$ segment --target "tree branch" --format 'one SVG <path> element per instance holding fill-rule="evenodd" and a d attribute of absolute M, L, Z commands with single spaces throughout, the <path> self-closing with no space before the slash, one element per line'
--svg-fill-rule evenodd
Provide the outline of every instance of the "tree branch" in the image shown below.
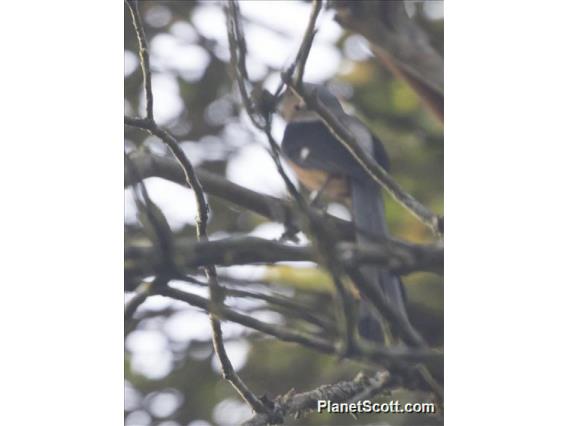
<path fill-rule="evenodd" d="M 294 416 L 296 419 L 308 412 L 315 410 L 319 401 L 329 401 L 334 403 L 349 402 L 360 395 L 365 395 L 367 399 L 380 393 L 390 390 L 391 378 L 388 372 L 382 371 L 371 377 L 367 377 L 360 373 L 354 380 L 340 382 L 333 384 L 321 386 L 313 390 L 303 393 L 295 394 L 293 390 L 282 396 L 277 397 L 274 402 L 275 407 L 272 416 L 262 415 L 256 415 L 244 423 L 243 426 L 258 426 L 283 424 L 286 416 Z"/>
<path fill-rule="evenodd" d="M 186 267 L 204 267 L 210 291 L 210 300 L 163 285 L 153 287 L 154 292 L 186 302 L 209 312 L 213 334 L 213 343 L 225 377 L 256 412 L 256 417 L 265 417 L 268 423 L 285 416 L 271 402 L 252 393 L 234 370 L 224 348 L 220 318 L 236 322 L 285 341 L 294 342 L 328 354 L 345 355 L 355 360 L 394 367 L 410 372 L 414 363 L 419 362 L 440 364 L 444 355 L 425 347 L 408 348 L 403 346 L 387 348 L 379 344 L 356 346 L 351 353 L 345 354 L 335 344 L 318 336 L 265 323 L 225 307 L 224 296 L 229 293 L 218 282 L 215 264 L 228 265 L 264 262 L 271 263 L 283 260 L 313 260 L 324 264 L 337 280 L 344 266 L 348 269 L 365 262 L 373 262 L 400 273 L 410 272 L 422 268 L 439 272 L 443 269 L 443 249 L 439 247 L 414 246 L 392 240 L 380 239 L 379 244 L 364 247 L 336 243 L 336 235 L 328 234 L 329 223 L 353 235 L 353 226 L 345 221 L 324 221 L 325 216 L 314 213 L 285 174 L 280 164 L 278 147 L 270 133 L 270 116 L 258 109 L 247 93 L 246 46 L 239 20 L 237 2 L 230 0 L 227 7 L 235 19 L 228 19 L 228 30 L 234 33 L 233 41 L 229 36 L 231 52 L 244 105 L 254 125 L 266 133 L 276 165 L 297 205 L 247 190 L 216 176 L 194 169 L 174 137 L 154 122 L 149 55 L 136 2 L 128 1 L 138 38 L 146 98 L 146 118 L 125 118 L 125 124 L 145 130 L 158 137 L 169 147 L 180 166 L 174 173 L 162 163 L 156 168 L 163 168 L 159 172 L 192 188 L 198 205 L 197 224 L 197 241 L 177 241 L 173 252 L 174 264 Z M 254 238 L 232 238 L 215 241 L 208 241 L 207 230 L 208 207 L 205 192 L 218 194 L 223 198 L 281 222 L 295 225 L 307 219 L 308 227 L 315 239 L 315 246 L 292 246 Z M 437 232 L 441 231 L 440 220 L 400 188 L 379 165 L 379 171 L 367 167 L 354 152 L 355 158 L 363 164 L 369 174 L 401 203 Z M 315 23 L 322 1 L 314 0 L 314 7 L 297 60 L 298 74 L 294 88 L 303 92 L 302 76 L 313 38 Z M 310 408 L 309 397 L 276 400 L 278 404 L 287 403 L 286 413 L 297 413 Z M 347 382 L 316 389 L 322 396 L 345 393 L 356 383 Z M 155 257 L 154 248 L 133 245 L 126 248 L 127 254 L 138 256 L 146 261 Z M 130 181 L 143 180 L 146 172 L 141 172 L 142 177 L 130 177 Z M 350 397 L 370 390 L 368 385 Z M 374 384 L 379 391 L 384 384 L 379 381 Z M 150 161 L 150 174 L 157 165 Z M 345 144 L 342 137 L 335 135 Z"/>
<path fill-rule="evenodd" d="M 297 208 L 289 201 L 253 191 L 231 182 L 220 176 L 203 169 L 197 169 L 196 173 L 206 193 L 225 200 L 292 228 L 299 228 L 302 221 Z M 159 177 L 185 186 L 185 176 L 176 161 L 172 158 L 143 153 L 135 153 L 130 155 L 130 159 L 136 167 L 141 178 Z M 319 214 L 321 219 L 326 221 L 340 239 L 354 239 L 354 228 L 352 223 L 326 214 Z M 135 183 L 130 175 L 125 173 L 125 186 Z"/>
<path fill-rule="evenodd" d="M 148 51 L 137 1 L 128 1 L 139 43 L 139 50 L 143 72 L 143 78 L 147 101 L 144 128 L 162 140 L 169 148 L 184 171 L 186 183 L 193 191 L 198 208 L 196 220 L 196 230 L 198 240 L 207 242 L 208 238 L 207 231 L 207 224 L 209 209 L 201 184 L 190 162 L 174 137 L 155 123 L 153 115 L 153 96 L 151 86 L 151 72 Z M 224 377 L 229 381 L 240 395 L 251 407 L 256 413 L 265 413 L 269 412 L 263 402 L 251 392 L 235 371 L 226 352 L 223 342 L 221 325 L 214 308 L 210 314 L 210 318 L 213 335 L 214 348 L 221 364 Z M 209 284 L 209 289 L 213 307 L 223 305 L 223 292 L 218 282 L 216 270 L 213 265 L 209 265 L 204 268 Z M 126 120 L 126 124 L 135 126 L 135 120 Z"/>
<path fill-rule="evenodd" d="M 309 323 L 318 327 L 323 330 L 328 332 L 333 335 L 335 332 L 335 324 L 325 315 L 319 315 L 311 311 L 311 307 L 292 298 L 277 294 L 272 295 L 253 291 L 224 287 L 224 292 L 227 297 L 235 297 L 250 298 L 263 301 L 271 305 L 274 310 L 279 312 L 283 312 L 288 315 L 293 314 Z M 207 284 L 188 275 L 175 276 L 175 279 L 187 282 L 198 286 L 206 287 Z M 221 277 L 223 282 L 233 283 L 238 285 L 242 284 L 243 280 L 236 280 L 231 277 Z M 254 280 L 246 283 L 258 283 Z"/>
<path fill-rule="evenodd" d="M 147 282 L 143 282 L 135 289 L 134 296 L 130 300 L 125 306 L 124 311 L 124 323 L 125 331 L 128 329 L 130 321 L 132 320 L 134 314 L 138 308 L 153 292 L 153 288 L 152 283 Z"/>
<path fill-rule="evenodd" d="M 137 36 L 139 47 L 139 55 L 141 63 L 141 67 L 143 75 L 144 89 L 146 100 L 146 116 L 149 122 L 153 122 L 154 118 L 153 111 L 153 96 L 151 76 L 149 54 L 147 43 L 141 17 L 140 15 L 137 1 L 127 0 L 127 4 L 131 13 L 133 25 Z"/>
<path fill-rule="evenodd" d="M 234 322 L 274 337 L 282 341 L 296 343 L 323 353 L 341 356 L 346 355 L 337 349 L 333 343 L 319 336 L 267 323 L 233 310 L 222 304 L 218 309 L 218 313 L 221 318 Z M 370 345 L 360 352 L 348 354 L 347 358 L 362 362 L 367 364 L 380 365 L 390 364 L 399 366 L 409 363 L 422 362 L 441 366 L 443 362 L 443 354 L 436 350 L 417 348 L 410 348 L 399 346 L 389 348 L 378 345 Z M 211 302 L 206 298 L 167 286 L 156 289 L 156 293 L 182 301 L 208 312 L 212 309 Z"/>
<path fill-rule="evenodd" d="M 335 295 L 339 302 L 340 309 L 337 309 L 337 315 L 341 328 L 346 351 L 352 351 L 355 344 L 354 333 L 356 322 L 353 302 L 342 280 L 342 273 L 340 265 L 335 258 L 335 253 L 329 248 L 333 246 L 333 239 L 325 224 L 313 212 L 284 170 L 281 160 L 280 148 L 271 133 L 272 117 L 273 110 L 263 109 L 253 103 L 246 88 L 247 73 L 246 68 L 246 44 L 240 21 L 240 14 L 235 0 L 229 0 L 226 10 L 228 35 L 231 53 L 231 61 L 235 70 L 238 85 L 245 108 L 253 124 L 260 130 L 264 132 L 269 143 L 271 155 L 278 172 L 282 178 L 288 191 L 306 220 L 308 234 L 313 237 L 318 249 L 317 253 L 321 264 L 329 271 L 336 289 Z M 322 5 L 321 0 L 313 0 L 312 10 L 296 60 L 289 73 L 293 72 L 295 66 L 299 67 L 296 80 L 298 85 L 302 85 L 303 72 L 315 34 L 315 24 Z M 266 99 L 271 96 L 265 94 Z M 262 117 L 262 122 L 257 118 Z"/>
<path fill-rule="evenodd" d="M 233 237 L 210 241 L 199 241 L 179 238 L 175 243 L 175 264 L 181 271 L 208 265 L 228 266 L 250 264 L 270 264 L 278 262 L 309 261 L 316 262 L 319 257 L 317 249 L 310 245 L 302 246 L 295 246 L 261 238 L 244 236 L 246 237 Z M 353 243 L 340 243 L 330 249 L 335 251 L 337 258 L 348 268 L 353 268 L 362 264 L 374 264 L 402 275 L 417 271 L 434 272 L 440 272 L 443 268 L 443 249 L 434 245 L 413 245 L 392 241 L 382 245 L 378 244 L 368 245 L 361 247 Z M 155 249 L 142 241 L 142 243 L 130 243 L 125 248 L 126 259 L 131 262 L 141 258 L 145 267 L 149 265 L 159 265 L 160 258 Z"/>
<path fill-rule="evenodd" d="M 305 67 L 313 41 L 316 33 L 315 26 L 317 19 L 322 7 L 322 0 L 313 0 L 312 5 L 312 9 L 308 24 L 305 30 L 303 39 L 295 61 L 297 69 L 296 76 L 296 83 L 300 85 L 303 83 L 303 78 Z"/>

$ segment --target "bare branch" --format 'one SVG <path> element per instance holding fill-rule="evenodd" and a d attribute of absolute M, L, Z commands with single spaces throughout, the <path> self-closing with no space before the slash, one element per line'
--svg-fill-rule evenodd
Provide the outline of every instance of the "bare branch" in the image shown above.
<path fill-rule="evenodd" d="M 315 26 L 319 13 L 322 7 L 322 0 L 312 0 L 312 9 L 308 24 L 305 30 L 303 39 L 300 47 L 298 51 L 295 63 L 297 68 L 296 79 L 296 84 L 300 85 L 302 84 L 305 67 L 313 41 L 316 33 Z"/>
<path fill-rule="evenodd" d="M 331 342 L 319 336 L 263 322 L 222 305 L 218 309 L 218 313 L 221 318 L 234 322 L 274 337 L 282 341 L 295 343 L 323 353 L 341 356 L 345 355 Z M 360 352 L 347 354 L 347 358 L 367 364 L 403 366 L 409 363 L 421 362 L 441 366 L 443 361 L 443 354 L 439 351 L 423 348 L 410 348 L 399 346 L 387 348 L 381 345 L 370 345 Z M 208 312 L 212 309 L 211 302 L 206 298 L 167 286 L 156 288 L 156 293 L 182 301 Z"/>
<path fill-rule="evenodd" d="M 318 250 L 316 252 L 324 265 L 331 275 L 335 286 L 340 308 L 337 313 L 339 322 L 344 325 L 341 328 L 345 345 L 345 351 L 352 351 L 355 344 L 353 332 L 356 324 L 355 314 L 352 301 L 341 278 L 343 274 L 339 263 L 335 258 L 333 247 L 333 239 L 325 224 L 317 218 L 298 190 L 287 175 L 282 165 L 279 146 L 271 134 L 271 110 L 259 111 L 252 102 L 246 89 L 246 45 L 240 22 L 240 14 L 235 0 L 230 0 L 226 9 L 229 44 L 231 48 L 231 58 L 245 108 L 253 124 L 265 133 L 270 146 L 270 153 L 278 171 L 284 182 L 287 189 L 306 219 L 308 227 L 308 233 L 314 236 Z M 296 60 L 298 68 L 297 82 L 301 84 L 305 65 L 315 33 L 314 29 L 317 18 L 322 6 L 321 0 L 313 0 L 312 12 Z M 257 119 L 261 115 L 264 119 L 261 123 Z"/>
<path fill-rule="evenodd" d="M 160 251 L 161 261 L 164 265 L 166 269 L 171 269 L 172 265 L 170 265 L 173 254 L 173 237 L 172 232 L 164 215 L 157 205 L 151 200 L 144 181 L 141 177 L 135 164 L 130 160 L 130 156 L 125 153 L 125 172 L 129 177 L 136 182 L 133 189 L 134 198 L 138 211 L 139 218 L 153 243 Z"/>
<path fill-rule="evenodd" d="M 225 291 L 227 296 L 244 297 L 248 297 L 267 302 L 274 308 L 282 311 L 286 311 L 304 319 L 308 323 L 313 324 L 328 332 L 334 334 L 336 331 L 335 323 L 326 316 L 315 315 L 311 307 L 292 299 L 280 296 L 263 294 L 261 293 L 237 289 L 226 289 Z"/>
<path fill-rule="evenodd" d="M 127 328 L 129 323 L 138 307 L 152 294 L 152 283 L 147 282 L 143 282 L 136 288 L 135 293 L 131 300 L 125 305 L 124 319 L 125 331 Z"/>
<path fill-rule="evenodd" d="M 207 224 L 209 208 L 200 182 L 191 163 L 179 146 L 177 140 L 165 130 L 157 126 L 153 118 L 153 101 L 151 87 L 151 77 L 149 57 L 148 51 L 137 2 L 129 1 L 128 4 L 132 14 L 134 24 L 138 37 L 140 55 L 147 101 L 147 117 L 142 120 L 146 130 L 158 137 L 168 146 L 184 171 L 186 182 L 193 191 L 198 208 L 196 220 L 197 225 L 196 229 L 198 240 L 207 241 Z M 268 413 L 267 409 L 263 402 L 251 392 L 235 371 L 226 352 L 223 342 L 221 325 L 216 313 L 216 308 L 209 312 L 213 335 L 214 348 L 220 362 L 224 376 L 233 386 L 241 396 L 251 407 L 256 413 Z M 210 295 L 214 308 L 223 304 L 223 292 L 218 282 L 216 270 L 213 265 L 209 265 L 204 268 L 209 284 Z M 136 121 L 127 119 L 124 123 L 134 126 Z"/>
<path fill-rule="evenodd" d="M 209 313 L 213 334 L 213 345 L 221 364 L 224 376 L 256 413 L 255 418 L 265 418 L 267 423 L 278 421 L 288 414 L 296 414 L 310 409 L 309 394 L 338 395 L 356 386 L 355 381 L 319 388 L 297 399 L 291 394 L 277 400 L 273 406 L 271 402 L 252 393 L 233 369 L 224 347 L 220 318 L 232 321 L 285 341 L 297 343 L 324 353 L 347 357 L 360 362 L 385 366 L 405 376 L 412 373 L 416 363 L 441 365 L 443 353 L 429 349 L 415 334 L 411 325 L 403 322 L 389 307 L 379 289 L 370 289 L 357 275 L 357 265 L 366 262 L 372 262 L 401 273 L 424 269 L 440 272 L 443 268 L 443 248 L 437 247 L 415 246 L 382 238 L 376 245 L 361 247 L 354 244 L 338 243 L 336 228 L 353 235 L 353 226 L 345 221 L 329 220 L 310 208 L 282 168 L 278 145 L 271 135 L 271 115 L 249 95 L 250 83 L 246 69 L 246 45 L 236 0 L 228 0 L 226 11 L 231 57 L 244 106 L 253 124 L 267 135 L 274 161 L 296 205 L 271 197 L 255 193 L 204 171 L 195 170 L 174 137 L 154 122 L 149 55 L 137 3 L 128 1 L 138 39 L 146 96 L 146 118 L 125 118 L 125 124 L 145 130 L 161 139 L 169 148 L 181 168 L 172 169 L 168 159 L 140 157 L 140 163 L 150 165 L 137 176 L 127 178 L 132 183 L 153 175 L 161 175 L 186 185 L 193 190 L 197 204 L 197 241 L 175 241 L 172 257 L 175 271 L 198 267 L 204 268 L 210 291 L 210 300 L 169 287 L 167 283 L 152 288 L 153 292 L 189 303 Z M 350 349 L 347 353 L 331 341 L 319 336 L 266 323 L 229 308 L 224 304 L 224 296 L 254 297 L 282 308 L 297 312 L 298 307 L 293 301 L 247 291 L 222 288 L 214 265 L 233 265 L 243 263 L 274 263 L 282 260 L 313 260 L 325 266 L 334 278 L 344 317 L 339 319 L 347 333 L 346 341 Z M 254 238 L 232 238 L 215 241 L 208 241 L 207 231 L 208 207 L 205 191 L 298 229 L 302 223 L 314 240 L 314 246 L 292 246 Z M 350 272 L 362 292 L 381 312 L 386 309 L 386 317 L 398 326 L 411 343 L 413 347 L 397 346 L 388 348 L 378 343 L 360 345 L 349 341 L 354 322 L 342 281 L 345 271 Z M 441 220 L 401 189 L 381 167 L 364 156 L 360 159 L 357 152 L 350 151 L 372 177 L 402 204 L 436 232 L 441 232 Z M 293 89 L 306 95 L 302 82 L 305 66 L 315 34 L 315 23 L 322 6 L 321 1 L 314 0 L 312 12 L 296 61 L 297 73 Z M 135 253 L 153 267 L 159 263 L 152 247 L 134 245 L 126 248 L 127 255 Z M 388 380 L 381 382 L 377 376 L 373 385 L 366 384 L 361 390 L 342 397 L 346 400 L 364 392 L 379 392 Z M 336 137 L 346 145 L 356 146 L 348 129 L 344 135 Z M 328 329 L 329 322 L 304 315 L 306 321 Z M 324 111 L 317 111 L 328 126 L 341 125 L 340 119 L 333 123 L 333 115 L 326 121 Z M 147 289 L 143 287 L 133 306 L 141 304 Z M 312 102 L 318 107 L 318 98 Z"/>
<path fill-rule="evenodd" d="M 302 221 L 295 206 L 288 201 L 253 191 L 231 182 L 220 176 L 198 168 L 196 172 L 207 194 L 213 195 L 254 212 L 277 222 L 283 223 L 289 228 L 298 229 Z M 185 186 L 185 176 L 174 159 L 166 157 L 142 153 L 135 153 L 129 157 L 136 165 L 142 178 L 157 176 Z M 326 215 L 322 215 L 322 219 L 328 221 L 340 238 L 347 239 L 353 238 L 354 232 L 353 225 L 349 222 Z M 125 185 L 133 185 L 131 177 L 125 174 Z"/>
<path fill-rule="evenodd" d="M 232 64 L 242 101 L 246 111 L 254 126 L 262 130 L 267 126 L 265 117 L 261 114 L 259 114 L 248 91 L 247 85 L 250 85 L 246 64 L 246 41 L 244 37 L 240 16 L 240 10 L 236 0 L 227 0 L 225 7 L 228 37 L 231 59 Z"/>
<path fill-rule="evenodd" d="M 219 316 L 226 320 L 234 322 L 277 338 L 283 341 L 297 343 L 312 349 L 325 353 L 332 354 L 336 352 L 333 344 L 322 338 L 317 336 L 263 322 L 249 316 L 240 313 L 223 305 L 217 308 Z M 207 312 L 211 312 L 211 302 L 207 299 L 200 296 L 169 287 L 165 287 L 159 290 L 159 294 L 179 300 L 200 308 Z"/>
<path fill-rule="evenodd" d="M 360 373 L 354 380 L 340 382 L 333 384 L 321 386 L 311 391 L 296 394 L 292 391 L 275 399 L 275 408 L 272 416 L 262 415 L 256 415 L 244 423 L 243 426 L 258 426 L 283 424 L 285 417 L 290 416 L 297 418 L 317 408 L 318 401 L 329 401 L 334 403 L 347 402 L 352 400 L 360 395 L 365 395 L 366 399 L 379 393 L 389 390 L 392 383 L 389 373 L 385 371 L 381 371 L 376 373 L 373 377 L 367 377 Z"/>
<path fill-rule="evenodd" d="M 272 295 L 253 291 L 224 287 L 224 292 L 227 297 L 235 297 L 250 298 L 263 301 L 267 303 L 276 311 L 294 315 L 319 328 L 333 335 L 336 328 L 334 322 L 325 315 L 318 315 L 312 312 L 311 307 L 297 300 L 277 294 Z M 175 276 L 175 279 L 204 287 L 208 285 L 188 275 Z M 231 277 L 222 277 L 222 281 L 226 283 L 233 283 L 240 286 L 244 280 L 237 280 Z M 256 283 L 260 283 L 262 280 L 247 281 L 247 284 Z"/>
<path fill-rule="evenodd" d="M 139 53 L 143 77 L 146 100 L 146 116 L 149 121 L 154 121 L 153 108 L 153 96 L 150 65 L 149 57 L 149 53 L 141 17 L 139 11 L 137 1 L 127 0 L 127 4 L 130 10 L 134 27 L 136 32 L 139 46 Z"/>
<path fill-rule="evenodd" d="M 313 246 L 295 246 L 255 237 L 232 237 L 212 241 L 202 242 L 180 237 L 175 243 L 174 266 L 182 272 L 194 268 L 210 265 L 228 266 L 250 264 L 272 264 L 278 262 L 310 261 L 317 262 L 321 256 Z M 363 264 L 373 264 L 392 271 L 397 274 L 405 274 L 418 271 L 433 272 L 440 271 L 443 267 L 443 251 L 439 246 L 411 245 L 393 241 L 382 245 L 367 245 L 362 248 L 352 243 L 341 243 L 331 246 L 329 250 L 334 251 L 338 262 L 343 263 L 346 268 L 355 268 Z M 148 271 L 148 267 L 160 268 L 160 253 L 143 241 L 128 243 L 124 251 L 129 264 L 126 273 L 136 273 L 136 259 L 142 259 L 144 271 Z"/>
<path fill-rule="evenodd" d="M 204 189 L 207 193 L 252 211 L 277 222 L 284 223 L 288 227 L 298 228 L 302 222 L 298 209 L 289 201 L 256 192 L 231 182 L 220 176 L 202 169 L 196 169 L 196 173 Z M 182 185 L 186 185 L 185 175 L 177 162 L 172 158 L 139 152 L 129 155 L 129 159 L 139 173 L 134 177 L 125 170 L 124 186 L 135 184 L 137 178 L 159 177 Z M 313 212 L 319 219 L 324 221 L 337 237 L 342 240 L 353 240 L 355 229 L 353 223 L 325 214 Z M 365 256 L 366 251 L 362 248 L 360 255 Z M 379 243 L 385 239 L 373 238 Z"/>
<path fill-rule="evenodd" d="M 437 244 L 429 245 L 421 245 L 408 243 L 392 239 L 385 239 L 382 241 L 377 240 L 374 244 L 358 244 L 346 242 L 340 242 L 337 247 L 340 259 L 344 261 L 347 267 L 355 266 L 363 264 L 374 264 L 383 266 L 398 275 L 405 275 L 416 271 L 430 272 L 442 275 L 444 266 L 444 250 L 442 246 Z"/>

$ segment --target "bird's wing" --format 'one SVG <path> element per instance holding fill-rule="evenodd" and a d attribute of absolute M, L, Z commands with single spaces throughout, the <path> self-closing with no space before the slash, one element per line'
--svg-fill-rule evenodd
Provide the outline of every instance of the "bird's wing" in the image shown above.
<path fill-rule="evenodd" d="M 282 144 L 282 149 L 287 158 L 299 166 L 305 168 L 325 171 L 333 174 L 346 176 L 357 179 L 369 179 L 365 171 L 354 157 L 335 137 L 321 121 L 311 121 L 307 122 L 290 122 L 286 127 Z M 388 159 L 381 143 L 357 120 L 350 127 L 357 139 L 361 141 L 363 148 L 377 160 L 383 167 L 388 168 Z M 381 149 L 377 150 L 378 145 Z"/>

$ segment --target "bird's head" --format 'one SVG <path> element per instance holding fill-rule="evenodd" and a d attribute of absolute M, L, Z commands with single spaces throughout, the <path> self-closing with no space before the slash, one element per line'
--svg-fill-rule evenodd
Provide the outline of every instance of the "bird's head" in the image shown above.
<path fill-rule="evenodd" d="M 278 112 L 283 117 L 286 122 L 311 121 L 319 120 L 319 116 L 313 111 L 308 108 L 303 100 L 294 93 L 293 89 L 287 88 L 283 94 L 278 104 Z M 304 83 L 303 88 L 307 96 L 317 97 L 318 101 L 323 103 L 325 107 L 343 113 L 343 110 L 338 100 L 325 86 L 308 83 Z"/>
<path fill-rule="evenodd" d="M 278 112 L 286 122 L 301 121 L 307 120 L 311 118 L 313 120 L 318 118 L 313 112 L 308 110 L 304 102 L 288 87 L 283 94 L 278 106 Z"/>

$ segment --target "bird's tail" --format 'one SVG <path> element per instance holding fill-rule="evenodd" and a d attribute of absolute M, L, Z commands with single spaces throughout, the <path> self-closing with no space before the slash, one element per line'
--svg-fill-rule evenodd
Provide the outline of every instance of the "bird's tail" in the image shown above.
<path fill-rule="evenodd" d="M 353 220 L 357 229 L 356 238 L 358 243 L 371 243 L 378 237 L 389 237 L 388 229 L 386 221 L 384 204 L 381 191 L 374 182 L 352 179 L 351 183 Z M 366 265 L 361 268 L 361 272 L 368 282 L 381 288 L 388 302 L 394 307 L 408 320 L 404 290 L 399 277 L 389 271 L 373 265 Z M 379 320 L 372 314 L 370 303 L 362 298 L 360 311 L 359 332 L 364 338 L 375 340 L 386 340 Z"/>

